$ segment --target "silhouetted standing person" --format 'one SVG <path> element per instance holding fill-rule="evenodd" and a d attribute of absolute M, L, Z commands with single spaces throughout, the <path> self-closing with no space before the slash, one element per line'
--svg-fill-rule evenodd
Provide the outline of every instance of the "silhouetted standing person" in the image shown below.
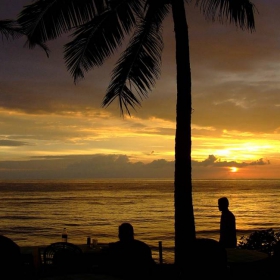
<path fill-rule="evenodd" d="M 221 210 L 220 229 L 220 237 L 219 242 L 226 248 L 232 248 L 236 247 L 237 243 L 236 230 L 236 223 L 234 214 L 228 209 L 229 205 L 229 201 L 228 201 L 227 197 L 222 197 L 218 199 L 218 205 L 220 212 Z"/>
<path fill-rule="evenodd" d="M 119 241 L 109 244 L 109 268 L 112 274 L 129 280 L 136 279 L 148 279 L 151 277 L 154 267 L 155 263 L 153 259 L 150 247 L 145 243 L 141 241 L 134 238 L 134 231 L 133 226 L 129 223 L 124 223 L 119 226 L 118 238 L 119 236 Z"/>

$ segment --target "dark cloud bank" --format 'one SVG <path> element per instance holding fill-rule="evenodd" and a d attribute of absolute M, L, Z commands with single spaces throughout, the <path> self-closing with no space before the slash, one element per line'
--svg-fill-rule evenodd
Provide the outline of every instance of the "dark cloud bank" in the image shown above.
<path fill-rule="evenodd" d="M 167 161 L 163 159 L 155 160 L 149 163 L 136 162 L 132 163 L 127 155 L 107 155 L 95 154 L 97 155 L 63 156 L 34 157 L 27 161 L 0 161 L 0 178 L 3 180 L 29 180 L 52 179 L 81 179 L 114 178 L 165 178 L 170 179 L 174 177 L 174 161 Z M 221 161 L 213 155 L 209 155 L 204 161 L 192 161 L 193 175 L 194 179 L 204 178 L 202 174 L 204 169 L 208 173 L 210 167 L 215 173 L 214 169 L 233 166 L 241 168 L 251 165 L 266 165 L 271 163 L 268 161 L 266 162 L 262 159 L 248 163 L 243 162 L 239 163 L 232 161 Z"/>

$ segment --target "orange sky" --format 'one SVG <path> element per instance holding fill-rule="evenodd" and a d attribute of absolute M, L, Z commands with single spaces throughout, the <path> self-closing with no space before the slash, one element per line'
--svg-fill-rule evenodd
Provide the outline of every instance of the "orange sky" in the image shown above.
<path fill-rule="evenodd" d="M 63 43 L 67 41 L 67 37 L 48 43 L 51 51 L 49 59 L 41 49 L 30 50 L 23 47 L 24 39 L 0 42 L 0 178 L 5 179 L 89 178 L 94 177 L 173 177 L 174 167 L 174 147 L 176 95 L 173 27 L 169 17 L 164 26 L 164 41 L 165 45 L 162 60 L 162 73 L 148 99 L 144 100 L 141 107 L 129 117 L 121 118 L 116 102 L 106 109 L 100 107 L 117 57 L 111 58 L 104 66 L 87 73 L 84 80 L 75 85 L 71 76 L 67 71 L 63 59 Z M 199 11 L 190 5 L 187 12 L 190 35 L 193 104 L 192 139 L 193 178 L 211 179 L 262 178 L 279 178 L 280 122 L 280 55 L 280 34 L 279 27 L 280 1 L 253 0 L 259 12 L 256 16 L 256 31 L 252 33 L 240 30 L 231 25 L 207 22 Z M 0 0 L 0 19 L 15 18 L 22 6 L 32 2 L 28 0 Z M 230 167 L 237 167 L 236 172 L 231 172 Z"/>

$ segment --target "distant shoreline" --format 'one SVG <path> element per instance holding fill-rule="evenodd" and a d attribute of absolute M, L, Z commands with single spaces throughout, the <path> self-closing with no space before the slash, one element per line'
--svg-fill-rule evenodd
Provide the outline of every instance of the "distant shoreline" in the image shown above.
<path fill-rule="evenodd" d="M 134 177 L 136 178 L 95 178 L 73 179 L 67 179 L 63 178 L 59 179 L 0 179 L 0 183 L 26 183 L 47 182 L 51 183 L 52 182 L 70 182 L 85 183 L 100 182 L 104 181 L 109 182 L 111 181 L 116 183 L 117 182 L 126 182 L 141 181 L 145 181 L 149 182 L 154 181 L 161 181 L 168 182 L 166 181 L 174 182 L 174 178 L 138 178 Z M 248 178 L 249 179 L 215 179 L 211 178 L 213 179 L 192 179 L 193 182 L 213 181 L 275 181 L 280 180 L 280 178 L 267 178 L 255 179 L 257 178 L 252 179 Z"/>

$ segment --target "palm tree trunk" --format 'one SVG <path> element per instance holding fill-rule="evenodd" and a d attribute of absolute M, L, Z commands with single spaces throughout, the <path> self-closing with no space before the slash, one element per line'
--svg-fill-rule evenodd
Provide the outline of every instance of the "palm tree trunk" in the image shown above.
<path fill-rule="evenodd" d="M 183 273 L 183 269 L 187 264 L 187 256 L 195 240 L 195 226 L 192 196 L 192 179 L 191 156 L 191 117 L 192 111 L 191 88 L 191 74 L 189 50 L 189 39 L 187 22 L 184 4 L 184 0 L 172 0 L 172 8 L 176 45 L 177 88 L 176 121 L 175 156 L 174 200 L 175 206 L 175 264 Z"/>

